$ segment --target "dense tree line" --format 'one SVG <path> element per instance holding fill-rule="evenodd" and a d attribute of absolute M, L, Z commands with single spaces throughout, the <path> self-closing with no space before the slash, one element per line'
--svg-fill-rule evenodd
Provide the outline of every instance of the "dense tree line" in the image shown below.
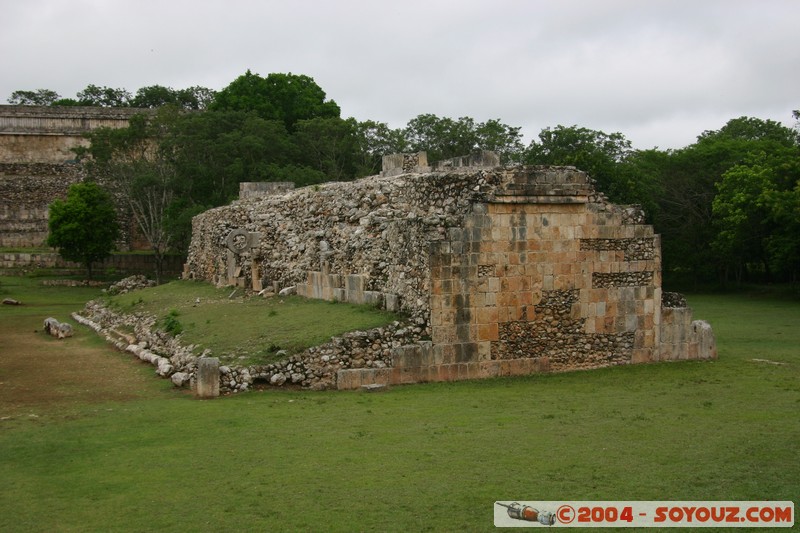
<path fill-rule="evenodd" d="M 273 74 L 263 77 L 248 71 L 218 93 L 198 86 L 181 90 L 157 86 L 141 88 L 134 95 L 124 90 L 90 85 L 73 99 L 62 99 L 53 90 L 16 91 L 8 101 L 15 104 L 153 107 L 154 112 L 134 118 L 126 130 L 99 129 L 90 133 L 91 147 L 83 152 L 93 177 L 116 186 L 158 257 L 168 250 L 186 250 L 193 215 L 236 198 L 241 181 L 291 181 L 299 186 L 352 179 L 379 172 L 382 154 L 427 150 L 430 162 L 460 155 L 479 148 L 498 151 L 504 163 L 573 165 L 589 173 L 614 203 L 641 203 L 661 238 L 665 279 L 699 282 L 796 281 L 800 267 L 800 144 L 797 131 L 773 121 L 747 117 L 734 118 L 719 130 L 702 132 L 693 144 L 677 150 L 634 150 L 624 135 L 562 125 L 545 128 L 526 148 L 519 129 L 493 119 L 480 123 L 467 116 L 455 119 L 428 114 L 417 115 L 403 128 L 391 129 L 386 123 L 342 118 L 339 107 L 310 77 L 290 74 Z"/>

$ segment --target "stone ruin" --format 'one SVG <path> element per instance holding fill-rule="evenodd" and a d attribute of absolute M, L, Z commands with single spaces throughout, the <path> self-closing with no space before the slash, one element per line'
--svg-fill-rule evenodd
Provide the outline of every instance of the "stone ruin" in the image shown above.
<path fill-rule="evenodd" d="M 382 175 L 274 193 L 243 194 L 239 201 L 198 215 L 193 221 L 193 237 L 184 271 L 185 277 L 249 289 L 293 292 L 311 298 L 370 304 L 403 314 L 408 320 L 381 330 L 381 334 L 355 334 L 343 346 L 359 355 L 313 350 L 292 357 L 290 366 L 313 369 L 302 380 L 304 387 L 352 389 L 364 386 L 467 379 L 561 371 L 670 360 L 717 358 L 713 332 L 706 322 L 692 320 L 692 311 L 679 296 L 662 293 L 660 239 L 637 206 L 613 206 L 596 188 L 588 175 L 572 167 L 527 166 L 501 167 L 496 154 L 485 152 L 428 165 L 426 153 L 386 155 Z M 248 370 L 275 384 L 280 365 Z M 364 344 L 352 340 L 360 335 L 368 339 Z"/>

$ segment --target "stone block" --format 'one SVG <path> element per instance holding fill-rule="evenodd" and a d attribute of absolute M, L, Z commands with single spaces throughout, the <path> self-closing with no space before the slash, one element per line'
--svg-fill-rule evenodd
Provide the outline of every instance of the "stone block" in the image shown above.
<path fill-rule="evenodd" d="M 337 371 L 337 390 L 351 390 L 358 389 L 362 384 L 362 374 L 360 369 L 346 369 Z"/>
<path fill-rule="evenodd" d="M 198 398 L 205 399 L 214 398 L 219 396 L 220 364 L 218 358 L 210 357 L 200 357 L 198 361 L 195 380 L 195 393 Z"/>
<path fill-rule="evenodd" d="M 641 349 L 634 349 L 633 352 L 631 362 L 634 363 L 643 363 L 650 362 L 653 360 L 651 356 L 653 352 L 652 349 L 639 348 Z"/>
<path fill-rule="evenodd" d="M 383 293 L 376 291 L 363 291 L 363 303 L 369 305 L 376 307 L 383 307 Z"/>
<path fill-rule="evenodd" d="M 717 359 L 717 351 L 715 339 L 712 328 L 707 322 L 700 320 L 694 320 L 691 325 L 691 340 L 697 344 L 697 352 L 696 357 L 700 359 Z"/>
<path fill-rule="evenodd" d="M 497 376 L 499 372 L 499 361 L 488 360 L 479 362 L 478 373 L 479 371 L 479 378 L 489 378 Z"/>
<path fill-rule="evenodd" d="M 389 383 L 394 385 L 403 383 L 402 379 L 403 375 L 403 370 L 399 368 L 390 368 Z"/>
<path fill-rule="evenodd" d="M 537 372 L 545 373 L 550 372 L 551 369 L 549 357 L 541 357 L 535 360 L 534 369 Z"/>

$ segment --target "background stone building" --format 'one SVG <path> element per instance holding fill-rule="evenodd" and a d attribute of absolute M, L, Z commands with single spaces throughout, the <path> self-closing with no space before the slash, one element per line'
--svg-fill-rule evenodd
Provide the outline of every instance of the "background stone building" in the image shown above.
<path fill-rule="evenodd" d="M 143 110 L 128 108 L 19 106 L 0 105 L 0 247 L 34 248 L 43 247 L 47 237 L 48 205 L 57 198 L 65 198 L 70 185 L 84 179 L 84 169 L 75 160 L 74 148 L 89 145 L 83 134 L 99 127 L 119 128 L 128 126 L 129 117 Z"/>

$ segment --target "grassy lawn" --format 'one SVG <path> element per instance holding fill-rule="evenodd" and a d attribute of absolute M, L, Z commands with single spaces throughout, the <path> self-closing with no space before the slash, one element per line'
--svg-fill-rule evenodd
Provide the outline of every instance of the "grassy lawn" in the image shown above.
<path fill-rule="evenodd" d="M 183 344 L 196 344 L 198 353 L 207 347 L 224 362 L 233 362 L 241 364 L 262 364 L 285 358 L 275 353 L 284 349 L 290 354 L 327 342 L 332 337 L 349 331 L 370 329 L 384 325 L 399 318 L 393 314 L 379 311 L 369 306 L 335 303 L 298 297 L 243 298 L 241 289 L 234 294 L 231 288 L 218 289 L 209 284 L 189 281 L 175 281 L 167 284 L 108 298 L 115 308 L 125 312 L 144 312 L 160 318 L 163 329 L 168 321 L 181 327 Z"/>
<path fill-rule="evenodd" d="M 121 363 L 120 373 L 147 393 L 116 398 L 79 398 L 65 415 L 57 402 L 28 407 L 37 417 L 17 415 L 0 422 L 1 531 L 491 531 L 494 500 L 796 500 L 800 488 L 800 303 L 743 296 L 689 296 L 696 316 L 713 324 L 721 354 L 718 361 L 641 365 L 556 375 L 396 387 L 385 393 L 262 391 L 204 402 L 165 387 L 163 379 L 141 380 L 141 366 L 108 349 L 107 357 Z M 0 309 L 3 335 L 8 316 L 20 318 L 24 308 Z M 14 359 L 1 344 L 0 360 Z M 0 382 L 9 381 L 1 365 Z"/>

